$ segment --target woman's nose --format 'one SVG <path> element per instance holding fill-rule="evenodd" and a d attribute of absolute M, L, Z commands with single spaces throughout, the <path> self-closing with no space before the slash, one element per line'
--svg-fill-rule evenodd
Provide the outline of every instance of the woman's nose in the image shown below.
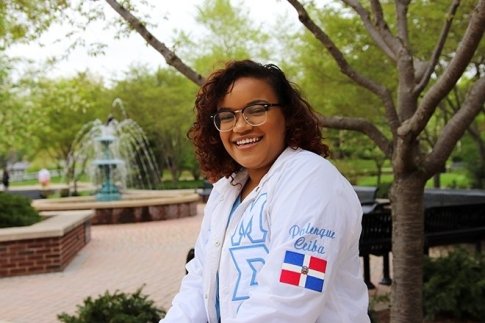
<path fill-rule="evenodd" d="M 235 118 L 236 118 L 236 122 L 233 130 L 236 131 L 246 130 L 248 127 L 252 127 L 246 120 L 243 114 L 241 113 L 236 113 Z"/>

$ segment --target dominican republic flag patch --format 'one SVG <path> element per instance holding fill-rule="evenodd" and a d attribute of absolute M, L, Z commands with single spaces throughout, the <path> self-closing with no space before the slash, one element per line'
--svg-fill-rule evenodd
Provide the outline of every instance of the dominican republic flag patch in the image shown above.
<path fill-rule="evenodd" d="M 284 259 L 280 276 L 280 282 L 292 285 L 299 286 L 319 292 L 323 291 L 324 278 L 327 264 L 326 260 L 316 257 L 291 251 L 286 251 L 285 257 Z"/>

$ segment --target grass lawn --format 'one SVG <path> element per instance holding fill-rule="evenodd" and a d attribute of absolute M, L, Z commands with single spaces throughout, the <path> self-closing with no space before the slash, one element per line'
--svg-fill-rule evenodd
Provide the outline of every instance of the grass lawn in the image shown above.
<path fill-rule="evenodd" d="M 376 167 L 374 161 L 370 160 L 331 160 L 332 163 L 350 180 L 352 184 L 359 186 L 377 186 Z M 199 188 L 203 187 L 204 183 L 203 179 L 194 180 L 189 171 L 183 171 L 178 182 L 174 183 L 170 172 L 165 170 L 163 174 L 163 179 L 160 185 L 160 189 L 186 189 Z M 454 171 L 451 173 L 444 173 L 440 175 L 441 188 L 470 188 L 470 182 L 464 171 Z M 381 183 L 392 183 L 393 179 L 390 162 L 386 161 L 383 168 L 383 174 L 381 177 Z M 38 184 L 38 180 L 34 179 L 20 182 L 11 182 L 11 187 L 34 185 Z M 61 177 L 55 177 L 51 179 L 51 184 L 64 184 L 64 179 Z M 430 179 L 425 186 L 428 188 L 433 188 L 433 179 Z M 84 176 L 79 182 L 89 182 L 88 176 Z"/>
<path fill-rule="evenodd" d="M 441 188 L 470 188 L 470 182 L 466 175 L 462 173 L 458 172 L 452 173 L 444 173 L 440 175 Z M 358 177 L 356 185 L 361 186 L 376 186 L 377 182 L 377 178 L 374 176 L 362 176 Z M 386 174 L 381 177 L 381 183 L 392 183 L 393 179 L 393 175 L 389 174 Z M 430 179 L 426 184 L 426 188 L 433 188 L 433 179 Z"/>
<path fill-rule="evenodd" d="M 12 187 L 30 186 L 35 185 L 39 185 L 39 183 L 37 179 L 31 179 L 33 180 L 28 180 L 11 182 L 10 185 Z M 63 178 L 59 177 L 53 177 L 55 178 L 51 178 L 50 183 L 53 184 L 64 184 Z"/>

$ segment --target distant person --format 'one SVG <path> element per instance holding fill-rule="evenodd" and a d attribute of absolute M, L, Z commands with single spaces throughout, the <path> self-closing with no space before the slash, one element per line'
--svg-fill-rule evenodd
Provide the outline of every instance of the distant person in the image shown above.
<path fill-rule="evenodd" d="M 5 169 L 4 167 L 2 179 L 2 183 L 4 188 L 4 191 L 8 191 L 9 187 L 9 183 L 10 179 L 9 173 L 6 167 Z"/>
<path fill-rule="evenodd" d="M 44 188 L 48 187 L 48 186 L 50 182 L 50 172 L 46 169 L 44 168 L 40 170 L 38 174 L 38 180 L 40 185 Z"/>

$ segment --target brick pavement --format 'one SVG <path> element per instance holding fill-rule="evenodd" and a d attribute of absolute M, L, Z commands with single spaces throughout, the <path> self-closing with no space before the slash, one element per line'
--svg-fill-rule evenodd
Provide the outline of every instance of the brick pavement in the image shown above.
<path fill-rule="evenodd" d="M 64 311 L 72 315 L 76 310 L 76 304 L 80 304 L 88 296 L 96 297 L 108 290 L 112 292 L 118 290 L 131 293 L 144 284 L 143 293 L 148 295 L 159 305 L 166 309 L 170 306 L 171 300 L 179 288 L 180 281 L 185 273 L 184 265 L 187 251 L 194 245 L 202 217 L 202 205 L 200 205 L 198 215 L 194 217 L 155 222 L 113 225 L 100 225 L 92 227 L 92 239 L 79 253 L 63 272 L 7 278 L 0 279 L 0 322 L 22 323 L 26 322 L 47 323 L 58 322 L 57 315 Z"/>
<path fill-rule="evenodd" d="M 185 273 L 184 266 L 187 251 L 194 245 L 202 218 L 203 203 L 198 208 L 198 216 L 166 221 L 113 225 L 98 225 L 92 227 L 92 240 L 80 252 L 63 272 L 15 277 L 0 279 L 0 323 L 25 323 L 29 322 L 44 323 L 58 322 L 57 315 L 63 312 L 74 314 L 77 304 L 81 304 L 86 297 L 90 296 L 94 298 L 108 290 L 112 292 L 117 290 L 130 293 L 145 284 L 143 291 L 159 306 L 168 309 Z M 380 258 L 371 257 L 372 279 L 378 288 L 370 293 L 386 292 L 389 288 L 378 285 L 382 268 Z"/>

